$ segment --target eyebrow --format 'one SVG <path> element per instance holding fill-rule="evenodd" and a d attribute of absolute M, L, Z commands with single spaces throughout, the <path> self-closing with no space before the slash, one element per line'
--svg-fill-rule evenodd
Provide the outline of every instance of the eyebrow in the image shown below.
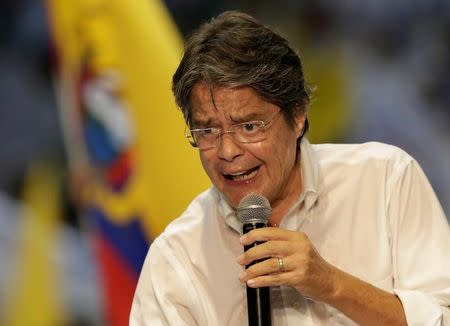
<path fill-rule="evenodd" d="M 201 119 L 196 119 L 192 118 L 191 121 L 191 127 L 196 128 L 203 128 L 210 127 L 213 123 L 213 118 L 208 118 L 203 120 Z"/>
<path fill-rule="evenodd" d="M 236 123 L 246 122 L 248 121 L 263 120 L 263 119 L 265 116 L 265 112 L 253 112 L 241 117 L 231 118 L 230 116 L 230 120 Z"/>
<path fill-rule="evenodd" d="M 266 119 L 266 112 L 256 111 L 258 112 L 252 112 L 247 114 L 240 117 L 234 117 L 234 118 L 230 116 L 229 119 L 232 123 L 241 123 L 251 121 L 260 120 L 264 120 L 265 117 Z M 219 124 L 215 125 L 215 120 L 213 117 L 209 117 L 205 119 L 199 118 L 194 118 L 194 116 L 191 120 L 191 127 L 196 129 L 212 127 L 217 127 L 218 125 Z"/>

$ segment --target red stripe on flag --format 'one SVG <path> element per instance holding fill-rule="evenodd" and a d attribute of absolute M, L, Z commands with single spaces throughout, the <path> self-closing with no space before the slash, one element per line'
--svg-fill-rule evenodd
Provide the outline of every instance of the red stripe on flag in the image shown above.
<path fill-rule="evenodd" d="M 129 315 L 136 285 L 137 280 L 132 269 L 127 266 L 121 259 L 114 249 L 101 234 L 97 233 L 93 238 L 94 251 L 98 260 L 99 272 L 103 288 L 103 300 L 107 325 L 116 326 L 125 326 L 129 324 Z"/>

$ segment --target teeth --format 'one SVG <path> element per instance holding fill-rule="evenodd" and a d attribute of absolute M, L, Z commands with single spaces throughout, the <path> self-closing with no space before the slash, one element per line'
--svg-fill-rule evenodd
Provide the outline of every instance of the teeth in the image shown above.
<path fill-rule="evenodd" d="M 232 179 L 235 181 L 241 181 L 250 179 L 256 175 L 258 171 L 257 169 L 256 169 L 251 172 L 247 174 L 231 175 Z"/>

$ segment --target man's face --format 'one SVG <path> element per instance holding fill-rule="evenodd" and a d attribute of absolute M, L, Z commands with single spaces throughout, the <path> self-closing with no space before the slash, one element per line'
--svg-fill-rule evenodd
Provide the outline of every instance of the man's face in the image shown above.
<path fill-rule="evenodd" d="M 208 87 L 203 83 L 197 83 L 193 89 L 191 98 L 192 112 L 191 124 L 193 128 L 201 128 L 214 127 L 229 130 L 231 125 L 248 121 L 261 120 L 266 122 L 275 116 L 274 120 L 266 127 L 266 139 L 253 143 L 239 143 L 231 133 L 223 134 L 217 147 L 200 151 L 200 156 L 203 167 L 214 185 L 224 195 L 231 206 L 236 208 L 243 197 L 251 192 L 255 192 L 266 197 L 274 209 L 277 204 L 286 199 L 291 200 L 299 194 L 301 181 L 299 168 L 296 164 L 297 154 L 297 140 L 303 128 L 305 118 L 304 114 L 299 114 L 296 119 L 294 128 L 288 126 L 282 113 L 276 115 L 280 108 L 259 98 L 251 88 L 232 89 L 228 88 L 218 88 L 213 91 L 214 105 Z"/>

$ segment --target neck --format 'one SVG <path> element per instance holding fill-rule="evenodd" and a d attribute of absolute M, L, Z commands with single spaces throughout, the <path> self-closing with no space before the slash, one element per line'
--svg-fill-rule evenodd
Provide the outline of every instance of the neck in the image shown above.
<path fill-rule="evenodd" d="M 294 167 L 295 170 L 292 176 L 292 181 L 288 190 L 287 195 L 280 199 L 276 200 L 272 203 L 272 214 L 268 225 L 278 227 L 283 219 L 298 199 L 301 193 L 302 189 L 302 180 L 301 171 L 297 163 Z"/>

